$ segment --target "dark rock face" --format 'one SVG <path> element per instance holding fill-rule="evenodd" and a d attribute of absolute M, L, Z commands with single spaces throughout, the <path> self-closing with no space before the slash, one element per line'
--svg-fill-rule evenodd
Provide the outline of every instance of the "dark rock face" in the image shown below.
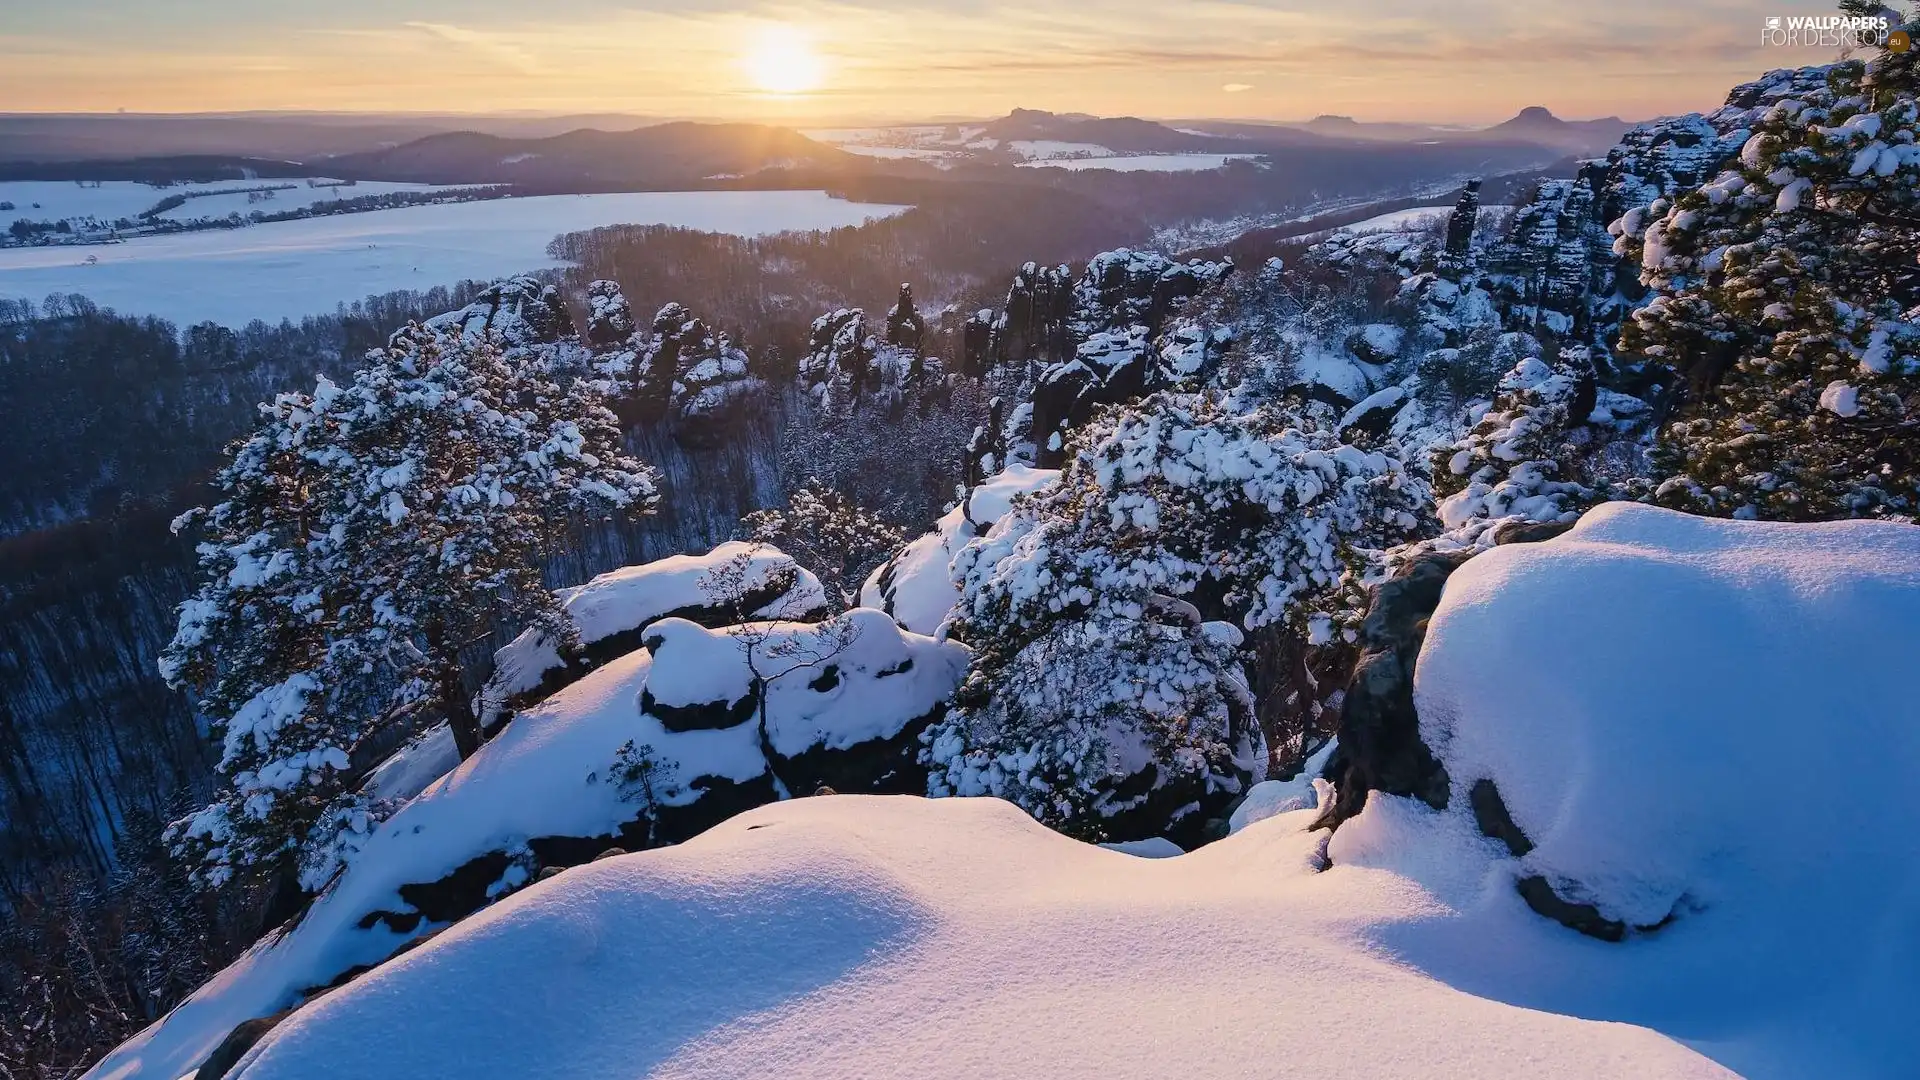
<path fill-rule="evenodd" d="M 1525 857 L 1535 846 L 1513 820 L 1510 813 L 1492 780 L 1483 778 L 1474 783 L 1469 792 L 1470 804 L 1481 832 L 1488 837 L 1501 840 L 1515 858 Z"/>
<path fill-rule="evenodd" d="M 506 852 L 488 852 L 470 860 L 445 877 L 433 882 L 410 884 L 399 887 L 398 893 L 414 910 L 430 922 L 447 923 L 463 918 L 485 904 L 487 890 L 494 882 L 499 881 L 511 861 Z"/>
<path fill-rule="evenodd" d="M 586 337 L 588 345 L 597 351 L 619 348 L 627 343 L 636 329 L 630 305 L 616 283 L 599 279 L 591 283 L 588 290 L 589 318 Z"/>
<path fill-rule="evenodd" d="M 1100 405 L 1121 403 L 1141 397 L 1148 389 L 1152 361 L 1145 332 L 1136 327 L 1129 330 L 1097 334 L 1080 346 L 1074 359 L 1047 368 L 1033 392 L 1030 437 L 1036 448 L 1036 463 L 1042 468 L 1057 467 L 1064 458 L 1065 433 L 1086 423 Z"/>
<path fill-rule="evenodd" d="M 917 310 L 910 284 L 902 283 L 895 308 L 888 315 L 887 334 L 888 343 L 896 347 L 918 351 L 923 347 L 927 326 L 925 319 Z"/>
<path fill-rule="evenodd" d="M 1029 262 L 1018 271 L 1010 288 L 1002 314 L 993 325 L 989 352 L 994 363 L 1030 360 L 1063 360 L 1070 354 L 1072 345 L 1067 326 L 1073 310 L 1072 275 L 1066 266 L 1044 267 Z"/>
<path fill-rule="evenodd" d="M 235 1027 L 192 1076 L 194 1080 L 220 1080 L 227 1075 L 243 1056 L 275 1027 L 295 1011 L 291 1008 L 268 1016 L 247 1020 Z"/>
<path fill-rule="evenodd" d="M 1604 917 L 1593 905 L 1568 901 L 1561 897 L 1544 876 L 1535 875 L 1521 879 L 1517 884 L 1518 891 L 1529 907 L 1537 913 L 1590 937 L 1609 942 L 1619 942 L 1625 938 L 1627 929 L 1624 923 Z"/>
<path fill-rule="evenodd" d="M 790 756 L 775 754 L 771 759 L 773 771 L 791 793 L 825 790 L 835 793 L 925 795 L 927 788 L 928 767 L 920 761 L 921 735 L 944 709 L 907 723 L 895 736 L 872 739 L 840 750 L 815 744 L 799 754 Z"/>
<path fill-rule="evenodd" d="M 734 727 L 751 719 L 754 715 L 758 697 L 751 692 L 737 701 L 720 700 L 711 702 L 670 705 L 657 701 L 649 689 L 643 688 L 640 701 L 642 711 L 659 719 L 663 727 L 670 732 L 681 733 L 698 730 L 716 730 Z"/>
<path fill-rule="evenodd" d="M 1363 810 L 1368 792 L 1375 790 L 1418 798 L 1439 810 L 1448 805 L 1448 775 L 1421 739 L 1413 698 L 1414 666 L 1426 632 L 1426 620 L 1438 606 L 1446 579 L 1469 557 L 1460 553 L 1433 554 L 1414 562 L 1374 590 L 1371 609 L 1360 630 L 1362 653 L 1343 704 L 1339 728 L 1340 745 L 1326 771 L 1336 788 L 1336 795 L 1315 826 L 1334 828 Z"/>

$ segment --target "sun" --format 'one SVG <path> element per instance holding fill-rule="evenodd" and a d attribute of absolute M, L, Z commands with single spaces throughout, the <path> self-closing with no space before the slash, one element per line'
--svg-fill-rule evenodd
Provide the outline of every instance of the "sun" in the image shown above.
<path fill-rule="evenodd" d="M 804 94 L 819 88 L 824 80 L 824 63 L 805 34 L 794 27 L 777 25 L 763 29 L 751 48 L 742 58 L 743 67 L 757 89 L 766 93 L 784 95 Z"/>

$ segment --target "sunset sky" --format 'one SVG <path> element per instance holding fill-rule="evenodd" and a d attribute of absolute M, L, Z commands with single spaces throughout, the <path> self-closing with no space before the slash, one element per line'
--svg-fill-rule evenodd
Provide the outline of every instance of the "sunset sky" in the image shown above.
<path fill-rule="evenodd" d="M 622 111 L 664 117 L 768 119 L 789 122 L 998 114 L 1014 106 L 1153 116 L 1302 118 L 1329 111 L 1365 118 L 1487 123 L 1539 103 L 1570 119 L 1611 114 L 1640 118 L 1713 106 L 1730 84 L 1768 69 L 1825 60 L 1814 50 L 1762 49 L 1758 35 L 1765 15 L 1829 13 L 1828 4 L 1770 0 L 1395 0 L 1082 0 L 1072 3 L 924 0 L 884 3 L 560 0 L 334 0 L 294 3 L 231 0 L 6 0 L 0 19 L 0 110 L 165 112 L 276 109 L 398 111 Z M 798 77 L 767 73 L 789 61 L 802 65 Z"/>

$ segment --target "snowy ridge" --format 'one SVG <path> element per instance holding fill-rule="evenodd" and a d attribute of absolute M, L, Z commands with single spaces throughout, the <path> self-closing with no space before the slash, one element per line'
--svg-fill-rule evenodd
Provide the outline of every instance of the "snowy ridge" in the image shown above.
<path fill-rule="evenodd" d="M 1534 1010 L 1524 987 L 1513 1004 L 1462 989 L 1405 958 L 1409 945 L 1446 945 L 1465 917 L 1404 871 L 1426 868 L 1346 865 L 1315 875 L 1319 837 L 1304 830 L 1311 813 L 1287 814 L 1192 855 L 1152 860 L 1074 843 L 998 801 L 839 798 L 801 800 L 749 813 L 681 847 L 593 863 L 536 886 L 300 1012 L 273 1032 L 237 1070 L 247 1080 L 524 1074 L 552 1077 L 1029 1077 L 1038 1061 L 1053 1075 L 1126 1078 L 1247 1075 L 1250 1067 L 1341 1080 L 1417 1075 L 1438 1080 L 1496 1075 L 1707 1080 L 1733 1075 L 1655 1030 Z M 1501 911 L 1513 950 L 1544 970 L 1581 958 L 1581 942 L 1528 932 L 1524 912 Z M 1482 866 L 1488 859 L 1467 843 L 1457 853 Z M 472 988 L 513 986 L 506 1000 Z M 1327 1038 L 1329 1024 L 1365 1038 Z M 1639 971 L 1653 958 L 1618 961 Z"/>
<path fill-rule="evenodd" d="M 656 667 L 653 654 L 639 650 L 612 661 L 517 717 L 476 755 L 439 779 L 377 828 L 345 871 L 290 929 L 264 939 L 174 1010 L 99 1063 L 89 1076 L 175 1078 L 195 1068 L 241 1021 L 273 1014 L 360 967 L 378 964 L 404 945 L 526 885 L 545 868 L 581 862 L 612 846 L 683 841 L 734 813 L 779 797 L 778 769 L 799 775 L 864 772 L 838 762 L 840 753 L 865 747 L 879 753 L 890 736 L 902 745 L 891 750 L 909 763 L 919 748 L 909 723 L 936 710 L 964 669 L 965 649 L 902 632 L 880 612 L 858 610 L 845 617 L 853 629 L 829 685 L 822 670 L 806 670 L 774 683 L 769 699 L 769 742 L 748 715 L 715 728 L 671 724 L 643 709 Z M 714 685 L 744 687 L 749 679 L 739 645 L 684 620 L 670 620 L 656 645 L 673 677 L 663 695 L 689 697 L 689 677 Z M 909 770 L 882 790 L 917 790 L 925 780 Z M 814 627 L 783 623 L 762 650 L 788 635 L 816 634 Z M 685 655 L 706 644 L 703 669 Z"/>

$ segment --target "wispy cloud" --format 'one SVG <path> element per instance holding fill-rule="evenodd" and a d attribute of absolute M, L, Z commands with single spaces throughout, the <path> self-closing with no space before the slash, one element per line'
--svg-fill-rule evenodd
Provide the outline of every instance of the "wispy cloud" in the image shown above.
<path fill-rule="evenodd" d="M 1730 84 L 1771 67 L 1829 59 L 1758 49 L 1757 27 L 1781 0 L 1611 0 L 1601 9 L 1580 0 L 1452 0 L 1444 6 L 1392 0 L 1078 0 L 1073 5 L 980 0 L 562 0 L 531 7 L 518 0 L 413 0 L 382 10 L 372 3 L 276 5 L 252 18 L 234 19 L 240 0 L 198 0 L 192 5 L 127 4 L 107 31 L 67 9 L 75 0 L 0 0 L 25 7 L 29 17 L 0 36 L 0 108 L 88 108 L 128 103 L 155 108 L 623 109 L 662 114 L 786 118 L 785 106 L 758 99 L 738 57 L 765 25 L 803 28 L 825 58 L 830 78 L 811 98 L 850 118 L 993 113 L 1014 105 L 1145 115 L 1202 115 L 1229 100 L 1249 114 L 1297 118 L 1330 111 L 1380 119 L 1490 120 L 1537 102 L 1567 115 L 1652 115 L 1714 105 Z M 1827 0 L 1786 0 L 1788 7 L 1822 5 Z"/>
<path fill-rule="evenodd" d="M 420 21 L 407 21 L 404 26 L 427 34 L 460 47 L 509 69 L 525 75 L 541 75 L 542 69 L 536 58 L 511 34 L 481 31 L 444 23 Z"/>

